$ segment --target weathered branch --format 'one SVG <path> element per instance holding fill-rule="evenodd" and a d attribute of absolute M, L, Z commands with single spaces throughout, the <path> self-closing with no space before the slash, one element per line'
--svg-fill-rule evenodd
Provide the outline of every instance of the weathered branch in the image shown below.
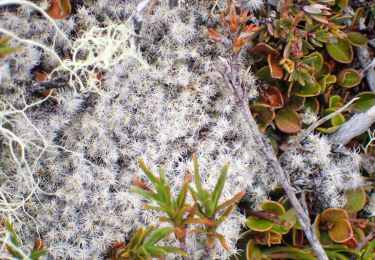
<path fill-rule="evenodd" d="M 329 141 L 333 143 L 347 144 L 350 140 L 358 136 L 367 131 L 367 129 L 371 127 L 375 122 L 375 105 L 366 112 L 353 115 L 350 119 L 341 126 L 338 131 L 333 134 L 329 136 Z"/>
<path fill-rule="evenodd" d="M 260 131 L 254 119 L 249 107 L 248 91 L 249 87 L 245 82 L 241 81 L 241 76 L 238 67 L 237 55 L 233 55 L 232 60 L 229 62 L 221 57 L 221 59 L 225 66 L 226 70 L 222 75 L 227 86 L 232 92 L 249 128 L 256 143 L 257 147 L 255 148 L 259 155 L 265 159 L 273 170 L 275 176 L 278 183 L 281 184 L 287 195 L 291 204 L 294 208 L 295 214 L 304 231 L 305 235 L 309 241 L 315 253 L 319 260 L 329 260 L 322 246 L 317 238 L 314 227 L 310 223 L 309 213 L 303 208 L 295 193 L 293 188 L 290 183 L 286 174 L 280 164 L 269 141 Z"/>
<path fill-rule="evenodd" d="M 362 68 L 366 68 L 372 61 L 371 56 L 370 58 L 369 50 L 367 46 L 362 46 L 364 47 L 356 47 L 357 56 L 362 67 Z M 371 91 L 375 92 L 375 71 L 373 67 L 364 72 L 368 85 L 371 90 Z"/>

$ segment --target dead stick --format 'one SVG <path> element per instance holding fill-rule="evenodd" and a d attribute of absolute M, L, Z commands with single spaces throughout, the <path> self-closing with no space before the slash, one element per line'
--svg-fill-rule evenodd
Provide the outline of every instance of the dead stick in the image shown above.
<path fill-rule="evenodd" d="M 316 235 L 314 227 L 311 225 L 308 213 L 304 210 L 295 193 L 285 173 L 280 164 L 268 139 L 266 139 L 260 131 L 254 119 L 249 107 L 249 103 L 248 92 L 250 87 L 240 80 L 242 78 L 238 69 L 239 65 L 238 64 L 237 56 L 233 55 L 230 62 L 223 58 L 220 58 L 227 70 L 221 74 L 227 86 L 232 92 L 248 126 L 255 141 L 257 146 L 256 150 L 260 156 L 267 160 L 273 171 L 277 181 L 283 188 L 288 197 L 290 202 L 294 209 L 296 216 L 304 231 L 305 235 L 309 241 L 315 253 L 319 260 L 328 260 L 327 254 L 325 252 Z"/>

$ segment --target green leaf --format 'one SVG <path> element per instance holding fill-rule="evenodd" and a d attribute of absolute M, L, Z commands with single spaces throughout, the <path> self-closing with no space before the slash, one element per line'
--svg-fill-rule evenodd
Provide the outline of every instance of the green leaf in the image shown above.
<path fill-rule="evenodd" d="M 143 171 L 147 176 L 150 181 L 152 182 L 155 187 L 159 184 L 159 180 L 151 171 L 145 164 L 143 159 L 139 159 L 138 162 L 140 166 Z"/>
<path fill-rule="evenodd" d="M 341 126 L 334 126 L 332 127 L 326 128 L 322 127 L 318 127 L 317 130 L 323 133 L 327 134 L 331 134 L 337 131 L 340 127 Z"/>
<path fill-rule="evenodd" d="M 17 235 L 12 224 L 8 221 L 5 222 L 7 231 L 10 233 L 10 239 L 13 245 L 18 246 L 16 247 L 20 246 L 20 242 L 17 237 Z"/>
<path fill-rule="evenodd" d="M 336 15 L 332 17 L 331 16 L 330 21 L 332 21 L 333 23 L 340 24 L 344 24 L 348 22 L 350 19 L 351 21 L 352 16 L 348 15 Z"/>
<path fill-rule="evenodd" d="M 296 133 L 300 131 L 302 127 L 302 124 L 299 117 L 298 113 L 288 108 L 282 108 L 276 112 L 275 123 L 279 130 L 280 129 L 282 132 L 287 133 Z"/>
<path fill-rule="evenodd" d="M 263 202 L 261 208 L 263 211 L 275 213 L 274 214 L 277 216 L 281 216 L 285 214 L 285 210 L 283 206 L 279 203 L 275 201 L 267 200 Z"/>
<path fill-rule="evenodd" d="M 216 208 L 222 191 L 225 183 L 228 170 L 229 165 L 227 163 L 221 170 L 221 172 L 219 178 L 212 194 L 212 199 L 215 210 Z"/>
<path fill-rule="evenodd" d="M 363 209 L 366 203 L 366 194 L 363 188 L 361 187 L 356 189 L 350 190 L 345 192 L 345 195 L 347 202 L 345 206 L 345 209 L 347 209 L 349 213 L 350 212 L 355 213 Z"/>
<path fill-rule="evenodd" d="M 319 83 L 308 83 L 306 82 L 305 86 L 297 85 L 295 91 L 294 89 L 294 94 L 301 97 L 311 97 L 319 95 L 321 91 L 321 85 L 320 87 Z"/>
<path fill-rule="evenodd" d="M 155 257 L 160 257 L 166 255 L 167 253 L 162 247 L 156 246 L 144 246 L 144 248 L 148 253 L 150 256 Z"/>
<path fill-rule="evenodd" d="M 314 69 L 315 72 L 319 72 L 322 68 L 323 64 L 323 60 L 324 62 L 322 55 L 318 52 L 314 52 L 309 55 L 304 57 L 303 62 L 306 64 L 311 65 Z"/>
<path fill-rule="evenodd" d="M 186 199 L 189 183 L 189 182 L 191 178 L 191 174 L 187 175 L 183 183 L 179 194 L 177 200 L 177 206 L 178 208 L 182 208 L 184 206 Z"/>
<path fill-rule="evenodd" d="M 351 88 L 356 86 L 361 83 L 362 78 L 361 74 L 357 71 L 354 69 L 345 69 L 341 71 L 340 72 L 337 76 L 337 81 L 340 86 L 347 88 Z"/>
<path fill-rule="evenodd" d="M 337 42 L 330 42 L 326 44 L 326 49 L 329 55 L 338 62 L 348 64 L 346 63 L 351 63 L 353 59 L 353 51 L 352 47 L 349 43 L 349 42 L 340 38 L 337 38 Z"/>
<path fill-rule="evenodd" d="M 347 39 L 352 45 L 357 46 L 366 46 L 368 44 L 368 40 L 365 35 L 361 34 L 363 33 L 352 31 L 354 32 L 350 32 L 346 33 L 347 37 Z"/>
<path fill-rule="evenodd" d="M 274 224 L 271 229 L 271 231 L 279 234 L 287 234 L 290 230 L 291 228 L 286 227 L 286 226 L 275 224 Z"/>
<path fill-rule="evenodd" d="M 29 255 L 29 259 L 32 260 L 38 260 L 40 256 L 41 257 L 43 255 L 47 254 L 48 252 L 47 250 L 43 249 L 42 250 L 38 250 L 34 251 Z"/>
<path fill-rule="evenodd" d="M 337 80 L 336 76 L 334 75 L 329 75 L 326 79 L 326 84 L 329 85 L 327 84 L 332 84 L 336 82 Z"/>
<path fill-rule="evenodd" d="M 24 258 L 23 254 L 20 253 L 18 248 L 14 248 L 16 247 L 9 245 L 11 244 L 5 244 L 5 246 L 9 254 L 11 254 L 14 258 L 19 259 L 24 259 Z"/>
<path fill-rule="evenodd" d="M 317 99 L 317 98 L 312 97 L 314 98 L 306 98 L 304 106 L 305 109 L 308 109 L 313 112 L 318 113 L 320 108 L 320 104 L 318 100 Z"/>
<path fill-rule="evenodd" d="M 263 254 L 272 258 L 272 254 L 277 254 L 281 253 L 285 255 L 285 259 L 307 260 L 316 260 L 316 258 L 311 251 L 305 251 L 301 249 L 297 248 L 282 246 L 278 246 L 280 247 L 275 247 L 267 248 L 263 250 Z"/>
<path fill-rule="evenodd" d="M 143 239 L 144 230 L 143 227 L 138 227 L 138 228 L 134 235 L 129 244 L 129 248 L 131 249 L 139 247 L 140 244 L 142 243 Z"/>
<path fill-rule="evenodd" d="M 172 233 L 173 229 L 169 227 L 166 227 L 155 231 L 149 238 L 145 243 L 145 245 L 149 246 L 153 246 L 154 245 L 162 239 L 166 237 L 171 233 Z"/>
<path fill-rule="evenodd" d="M 355 97 L 359 98 L 358 100 L 354 101 L 351 107 L 357 113 L 361 113 L 365 112 L 373 106 L 375 105 L 375 93 L 373 92 L 363 92 L 359 94 Z"/>
<path fill-rule="evenodd" d="M 158 248 L 162 248 L 165 252 L 169 253 L 173 253 L 178 254 L 182 256 L 188 256 L 188 254 L 184 251 L 178 248 L 174 247 L 165 246 L 161 246 Z"/>
<path fill-rule="evenodd" d="M 305 97 L 295 96 L 297 95 L 292 95 L 289 99 L 287 105 L 287 107 L 295 111 L 299 111 L 300 110 L 304 107 L 304 104 L 306 99 Z"/>
<path fill-rule="evenodd" d="M 346 120 L 343 114 L 339 113 L 330 120 L 331 125 L 334 127 L 336 127 L 342 125 Z M 330 114 L 336 111 L 337 110 L 333 108 L 329 108 L 325 110 L 324 111 L 323 115 L 325 116 Z"/>
<path fill-rule="evenodd" d="M 139 244 L 143 244 L 145 239 L 147 239 L 145 238 L 155 230 L 155 226 L 151 225 L 147 227 L 145 231 L 142 230 L 142 232 L 139 236 Z"/>
<path fill-rule="evenodd" d="M 273 121 L 275 117 L 275 113 L 273 109 L 272 109 L 270 105 L 261 103 L 255 103 L 251 108 L 252 113 L 256 119 L 258 121 L 271 122 Z"/>
<path fill-rule="evenodd" d="M 283 221 L 288 223 L 288 227 L 290 228 L 294 226 L 296 224 L 297 220 L 297 219 L 294 213 L 294 209 L 293 208 L 289 208 L 291 209 L 287 210 L 285 214 L 279 217 L 279 219 Z"/>
<path fill-rule="evenodd" d="M 132 191 L 138 194 L 139 195 L 151 200 L 158 201 L 159 201 L 159 197 L 156 193 L 149 191 L 147 191 L 135 186 L 131 186 L 130 189 Z"/>
<path fill-rule="evenodd" d="M 246 246 L 246 260 L 261 260 L 262 258 L 262 254 L 259 248 L 256 244 L 254 240 L 253 239 L 249 239 Z"/>
<path fill-rule="evenodd" d="M 269 66 L 264 66 L 255 73 L 255 76 L 266 81 L 266 82 L 271 84 L 275 82 L 275 80 L 276 79 L 272 78 L 271 73 Z"/>
<path fill-rule="evenodd" d="M 340 9 L 344 9 L 347 5 L 348 7 L 348 0 L 336 0 L 336 4 Z"/>
<path fill-rule="evenodd" d="M 361 7 L 357 9 L 355 14 L 352 20 L 351 28 L 353 28 L 354 29 L 357 25 L 364 11 L 364 9 L 365 8 Z"/>
<path fill-rule="evenodd" d="M 0 59 L 6 57 L 6 56 L 15 52 L 16 52 L 22 48 L 20 47 L 9 47 L 8 44 L 12 37 L 6 36 L 0 39 Z"/>
<path fill-rule="evenodd" d="M 247 220 L 246 224 L 251 230 L 259 232 L 264 232 L 272 229 L 273 224 L 272 222 L 268 220 L 251 216 L 247 218 Z"/>
<path fill-rule="evenodd" d="M 363 255 L 363 259 L 365 260 L 369 260 L 373 258 L 370 257 L 375 255 L 374 254 L 373 251 L 374 253 L 375 243 L 375 239 L 373 239 L 367 246 L 365 251 Z"/>

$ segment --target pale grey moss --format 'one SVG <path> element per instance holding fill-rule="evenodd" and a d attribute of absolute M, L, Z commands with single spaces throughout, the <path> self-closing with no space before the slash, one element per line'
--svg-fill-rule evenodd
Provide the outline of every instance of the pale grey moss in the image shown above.
<path fill-rule="evenodd" d="M 289 174 L 294 187 L 299 191 L 305 190 L 314 193 L 316 198 L 319 202 L 320 210 L 329 207 L 343 207 L 346 202 L 344 194 L 345 190 L 353 189 L 363 185 L 363 180 L 360 173 L 360 155 L 354 151 L 348 151 L 345 147 L 330 144 L 324 136 L 314 135 L 309 135 L 299 148 L 295 151 L 284 154 L 282 163 Z"/>

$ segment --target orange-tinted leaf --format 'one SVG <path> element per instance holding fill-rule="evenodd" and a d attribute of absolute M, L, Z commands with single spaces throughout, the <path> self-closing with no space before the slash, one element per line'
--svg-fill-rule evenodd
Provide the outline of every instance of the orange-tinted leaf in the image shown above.
<path fill-rule="evenodd" d="M 265 43 L 259 43 L 251 49 L 251 52 L 257 54 L 261 54 L 267 56 L 269 54 L 273 54 L 274 56 L 278 56 L 280 55 L 279 51 L 275 49 L 269 45 Z"/>
<path fill-rule="evenodd" d="M 138 178 L 134 178 L 133 181 L 136 186 L 144 190 L 152 191 L 151 190 L 146 184 L 145 184 L 140 180 Z"/>
<path fill-rule="evenodd" d="M 33 73 L 36 80 L 36 81 L 41 82 L 46 81 L 48 76 L 48 74 L 42 71 L 38 72 L 40 71 L 36 71 Z"/>
<path fill-rule="evenodd" d="M 282 132 L 287 133 L 296 133 L 301 130 L 302 126 L 298 113 L 288 108 L 282 108 L 276 112 L 275 123 L 279 130 L 280 129 Z"/>
<path fill-rule="evenodd" d="M 35 240 L 33 248 L 33 251 L 40 250 L 42 250 L 44 247 L 42 242 L 40 238 L 41 237 L 37 237 Z"/>
<path fill-rule="evenodd" d="M 65 18 L 69 16 L 71 12 L 71 7 L 70 0 L 51 0 L 51 4 L 48 10 L 46 11 L 52 18 L 57 19 L 61 19 Z"/>
<path fill-rule="evenodd" d="M 273 78 L 282 79 L 283 75 L 283 71 L 281 66 L 279 64 L 277 60 L 275 60 L 275 58 L 273 54 L 269 54 L 268 57 L 268 62 L 270 69 L 271 75 Z"/>
<path fill-rule="evenodd" d="M 215 30 L 211 28 L 209 29 L 208 30 L 208 38 L 214 41 L 218 42 L 222 41 L 222 40 L 224 36 L 223 36 L 215 31 Z"/>
<path fill-rule="evenodd" d="M 186 230 L 182 228 L 178 227 L 174 227 L 174 232 L 177 238 L 178 240 L 179 238 L 179 240 L 184 238 L 186 235 Z"/>
<path fill-rule="evenodd" d="M 320 216 L 320 220 L 321 224 L 327 224 L 328 222 L 332 223 L 339 219 L 348 219 L 348 214 L 346 210 L 338 208 L 328 208 L 322 212 Z"/>
<path fill-rule="evenodd" d="M 186 219 L 186 223 L 191 223 L 200 224 L 213 227 L 216 225 L 213 222 L 206 218 L 194 218 L 190 217 Z"/>
<path fill-rule="evenodd" d="M 282 239 L 282 235 L 278 233 L 270 232 L 270 243 L 273 244 L 281 244 Z"/>
<path fill-rule="evenodd" d="M 225 237 L 221 234 L 216 233 L 215 236 L 219 241 L 224 249 L 227 250 L 228 250 L 229 246 L 226 240 L 225 241 Z"/>
<path fill-rule="evenodd" d="M 328 233 L 330 238 L 334 241 L 338 243 L 342 243 L 347 241 L 351 239 L 353 236 L 353 231 L 350 222 L 346 219 L 341 218 L 333 222 L 331 227 L 329 229 Z"/>
<path fill-rule="evenodd" d="M 264 90 L 263 93 L 264 96 L 267 101 L 268 104 L 273 108 L 280 108 L 284 106 L 284 100 L 281 92 L 277 87 L 270 85 L 266 85 Z"/>
<path fill-rule="evenodd" d="M 244 38 L 240 37 L 241 38 L 235 37 L 233 41 L 233 53 L 238 53 L 241 49 L 241 47 L 248 41 Z"/>

